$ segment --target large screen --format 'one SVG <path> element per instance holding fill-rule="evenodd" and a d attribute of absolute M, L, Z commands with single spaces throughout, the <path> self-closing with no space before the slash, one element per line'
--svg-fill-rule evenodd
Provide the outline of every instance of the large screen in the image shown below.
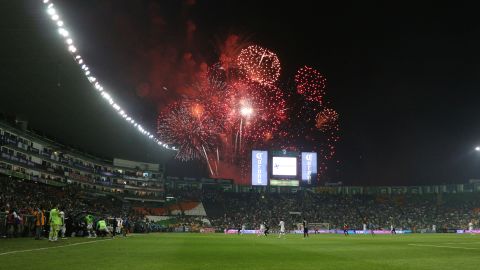
<path fill-rule="evenodd" d="M 252 177 L 251 181 L 252 185 L 265 186 L 268 184 L 268 174 L 267 170 L 268 158 L 268 152 L 266 151 L 261 151 L 253 150 L 252 153 Z"/>
<path fill-rule="evenodd" d="M 312 184 L 312 175 L 316 175 L 317 173 L 317 153 L 313 152 L 302 152 L 302 159 L 301 163 L 302 171 L 302 181 L 309 183 L 307 184 Z"/>
<path fill-rule="evenodd" d="M 272 175 L 277 176 L 297 176 L 297 158 L 295 157 L 282 157 L 274 156 L 272 159 Z"/>

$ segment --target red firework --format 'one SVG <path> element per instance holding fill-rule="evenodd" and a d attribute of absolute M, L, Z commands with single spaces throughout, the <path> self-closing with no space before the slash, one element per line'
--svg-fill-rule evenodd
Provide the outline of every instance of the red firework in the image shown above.
<path fill-rule="evenodd" d="M 282 122 L 286 120 L 286 106 L 282 91 L 278 87 L 262 85 L 254 82 L 237 82 L 231 87 L 228 102 L 230 108 L 228 118 L 229 126 L 238 132 L 240 136 L 251 143 L 254 142 L 264 142 L 271 139 Z"/>
<path fill-rule="evenodd" d="M 237 65 L 246 72 L 248 79 L 255 82 L 265 85 L 269 85 L 275 83 L 278 79 L 280 75 L 281 68 L 279 59 L 275 53 L 265 48 L 261 47 L 257 45 L 252 45 L 242 50 L 237 58 Z"/>
<path fill-rule="evenodd" d="M 158 134 L 161 140 L 169 144 L 178 146 L 177 158 L 184 161 L 203 158 L 208 159 L 207 153 L 211 152 L 218 144 L 219 139 L 218 137 L 222 130 L 206 108 L 201 103 L 185 100 L 180 102 L 176 102 L 167 107 L 167 110 L 159 115 L 157 123 L 158 130 Z"/>
<path fill-rule="evenodd" d="M 319 102 L 321 103 L 325 93 L 326 83 L 326 79 L 321 73 L 314 69 L 308 66 L 304 66 L 298 70 L 295 76 L 295 80 L 297 88 L 297 92 L 305 97 L 308 101 Z"/>
<path fill-rule="evenodd" d="M 334 110 L 329 108 L 325 108 L 324 110 L 317 114 L 316 119 L 316 125 L 315 123 L 316 128 L 322 131 L 326 131 L 330 130 L 334 128 L 338 125 L 338 117 L 339 119 L 338 113 Z"/>

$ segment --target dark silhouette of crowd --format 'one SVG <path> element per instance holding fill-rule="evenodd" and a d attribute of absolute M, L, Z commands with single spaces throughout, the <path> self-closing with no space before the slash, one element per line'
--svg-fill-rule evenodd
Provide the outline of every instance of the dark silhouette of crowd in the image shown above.
<path fill-rule="evenodd" d="M 430 230 L 435 227 L 437 232 L 455 229 L 467 229 L 472 222 L 477 229 L 480 216 L 480 196 L 476 193 L 446 194 L 400 195 L 340 195 L 302 191 L 294 193 L 242 192 L 229 192 L 218 189 L 168 189 L 166 195 L 174 200 L 165 204 L 191 201 L 202 202 L 208 217 L 193 217 L 180 213 L 171 227 L 185 226 L 196 227 L 212 227 L 219 231 L 244 227 L 248 229 L 258 229 L 263 222 L 271 228 L 277 228 L 280 220 L 284 221 L 288 230 L 297 229 L 297 225 L 305 218 L 309 223 L 328 224 L 330 229 L 339 229 L 346 225 L 353 229 L 361 229 L 365 226 L 376 229 L 388 229 L 392 226 L 398 229 L 407 229 L 415 231 Z M 34 229 L 33 213 L 40 208 L 48 217 L 48 210 L 58 204 L 72 222 L 77 219 L 77 226 L 81 226 L 81 217 L 86 213 L 93 213 L 98 216 L 123 217 L 128 215 L 133 227 L 140 231 L 152 231 L 153 223 L 144 221 L 145 215 L 133 214 L 133 205 L 111 195 L 103 194 L 71 184 L 59 187 L 8 177 L 0 177 L 0 221 L 0 232 L 10 232 L 11 236 L 32 236 Z M 148 207 L 148 203 L 140 203 L 144 207 Z"/>
<path fill-rule="evenodd" d="M 398 195 L 336 195 L 301 191 L 294 193 L 264 193 L 252 192 L 240 193 L 209 190 L 200 191 L 178 190 L 170 192 L 182 198 L 193 200 L 201 200 L 206 208 L 207 214 L 213 226 L 221 228 L 238 228 L 244 225 L 249 229 L 258 229 L 261 223 L 265 222 L 272 228 L 278 227 L 279 220 L 283 220 L 287 226 L 293 229 L 305 218 L 311 223 L 327 223 L 331 229 L 340 229 L 346 224 L 353 229 L 362 229 L 365 224 L 368 228 L 383 229 L 389 229 L 393 226 L 400 229 L 407 229 L 416 231 L 425 230 L 431 230 L 434 226 L 439 231 L 450 229 L 466 229 L 471 221 L 477 227 L 480 216 L 480 196 L 474 193 L 448 194 Z"/>
<path fill-rule="evenodd" d="M 0 177 L 0 232 L 6 236 L 12 237 L 19 236 L 31 236 L 35 229 L 35 219 L 34 215 L 35 211 L 41 210 L 48 218 L 48 213 L 55 205 L 59 205 L 61 210 L 66 214 L 71 223 L 69 227 L 72 228 L 76 223 L 81 223 L 81 217 L 86 213 L 93 213 L 97 216 L 123 216 L 130 214 L 128 209 L 124 209 L 121 201 L 114 197 L 110 196 L 97 196 L 100 194 L 81 189 L 75 185 L 67 185 L 62 187 L 50 186 L 45 184 L 8 177 Z M 46 219 L 44 223 L 46 229 L 48 224 Z"/>

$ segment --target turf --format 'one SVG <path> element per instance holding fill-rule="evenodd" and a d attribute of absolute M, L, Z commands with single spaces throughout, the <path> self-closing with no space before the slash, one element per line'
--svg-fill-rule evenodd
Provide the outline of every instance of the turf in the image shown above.
<path fill-rule="evenodd" d="M 287 235 L 286 239 L 279 239 L 272 235 L 266 238 L 250 235 L 195 234 L 170 234 L 134 235 L 130 237 L 90 243 L 83 243 L 98 240 L 79 238 L 64 240 L 54 243 L 24 239 L 0 239 L 0 269 L 113 269 L 117 270 L 126 269 L 226 269 L 230 270 L 237 269 L 247 270 L 258 269 L 336 269 L 461 269 L 480 269 L 480 235 L 435 234 L 425 235 L 420 234 L 406 235 L 386 235 L 382 236 L 358 235 L 347 237 L 340 235 L 314 235 L 305 240 L 299 235 Z M 31 250 L 26 252 L 6 253 L 23 250 Z M 39 250 L 31 249 L 48 248 Z"/>

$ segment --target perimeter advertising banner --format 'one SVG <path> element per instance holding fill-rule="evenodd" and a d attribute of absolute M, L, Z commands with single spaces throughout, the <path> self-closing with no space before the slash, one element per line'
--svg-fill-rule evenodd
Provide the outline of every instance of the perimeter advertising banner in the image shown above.
<path fill-rule="evenodd" d="M 257 186 L 267 186 L 268 182 L 268 174 L 267 170 L 268 162 L 268 153 L 267 151 L 263 151 L 253 150 L 252 153 L 252 175 L 251 184 Z"/>
<path fill-rule="evenodd" d="M 308 182 L 310 184 L 312 181 L 312 174 L 315 175 L 317 174 L 317 153 L 313 152 L 303 152 L 301 153 L 302 157 L 301 163 L 302 171 L 302 181 Z"/>

